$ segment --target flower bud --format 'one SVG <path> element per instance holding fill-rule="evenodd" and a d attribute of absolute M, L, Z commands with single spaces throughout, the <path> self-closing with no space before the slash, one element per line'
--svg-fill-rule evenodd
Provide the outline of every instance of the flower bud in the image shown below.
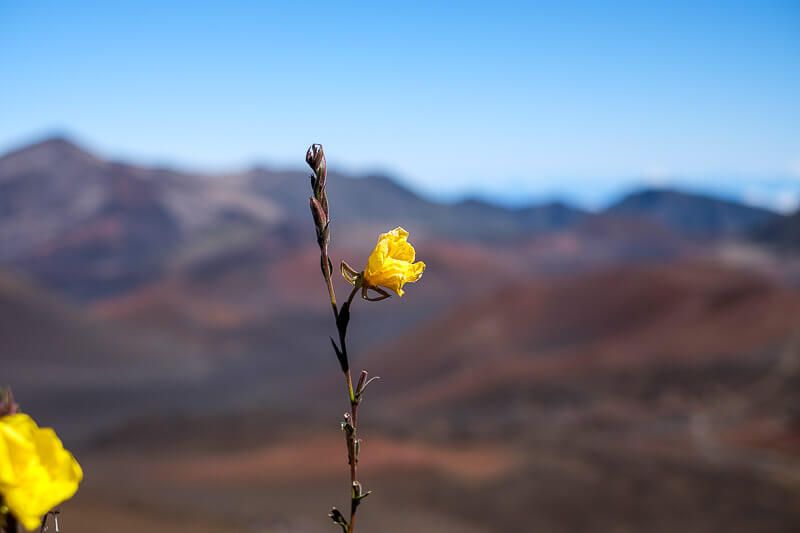
<path fill-rule="evenodd" d="M 309 198 L 310 204 L 310 208 L 315 225 L 319 230 L 323 229 L 327 225 L 328 219 L 327 215 L 323 207 L 320 203 L 316 198 Z"/>
<path fill-rule="evenodd" d="M 309 148 L 306 155 L 306 162 L 315 174 L 317 181 L 317 188 L 324 188 L 326 179 L 326 161 L 322 145 L 318 144 L 312 144 Z"/>

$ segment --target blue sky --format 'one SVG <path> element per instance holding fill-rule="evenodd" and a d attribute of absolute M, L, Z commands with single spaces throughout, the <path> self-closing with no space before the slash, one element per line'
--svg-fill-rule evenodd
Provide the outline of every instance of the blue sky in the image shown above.
<path fill-rule="evenodd" d="M 639 183 L 675 184 L 790 208 L 800 197 L 800 2 L 685 2 L 381 2 L 63 2 L 0 0 L 0 151 L 54 131 L 65 132 L 106 155 L 197 169 L 241 168 L 258 161 L 281 166 L 299 166 L 308 143 L 324 142 L 332 165 L 353 172 L 386 171 L 422 191 L 445 199 L 478 193 L 510 204 L 558 196 L 594 205 Z"/>

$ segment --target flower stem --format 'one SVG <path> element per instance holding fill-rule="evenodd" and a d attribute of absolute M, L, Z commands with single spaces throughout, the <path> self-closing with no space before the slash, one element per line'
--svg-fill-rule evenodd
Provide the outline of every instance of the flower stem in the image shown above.
<path fill-rule="evenodd" d="M 321 244 L 320 247 L 321 259 L 321 266 L 329 296 L 334 318 L 338 318 L 338 309 L 337 302 L 332 280 L 331 263 L 328 252 L 328 244 Z"/>
<path fill-rule="evenodd" d="M 353 533 L 355 526 L 356 512 L 358 504 L 358 499 L 355 488 L 358 482 L 357 473 L 358 456 L 357 443 L 357 424 L 358 402 L 354 392 L 351 374 L 349 368 L 345 374 L 346 378 L 346 383 L 350 400 L 350 422 L 352 426 L 352 432 L 348 433 L 347 438 L 348 457 L 350 469 L 351 493 L 351 503 L 350 518 L 348 528 L 348 533 Z"/>
<path fill-rule="evenodd" d="M 321 145 L 315 144 L 310 147 L 306 155 L 306 161 L 314 172 L 311 181 L 313 196 L 309 199 L 316 230 L 317 240 L 320 250 L 321 271 L 325 281 L 338 333 L 339 344 L 330 338 L 345 377 L 350 411 L 345 417 L 342 428 L 345 432 L 350 470 L 350 480 L 351 502 L 350 518 L 347 522 L 337 509 L 333 508 L 330 515 L 331 519 L 348 533 L 353 533 L 355 528 L 356 512 L 361 500 L 365 497 L 357 477 L 357 467 L 360 444 L 357 435 L 357 414 L 363 388 L 366 382 L 367 373 L 363 371 L 356 389 L 354 390 L 347 350 L 346 338 L 350 317 L 350 307 L 357 292 L 361 287 L 360 279 L 351 281 L 354 286 L 345 303 L 338 308 L 333 282 L 332 265 L 328 251 L 330 239 L 330 217 L 326 190 L 327 170 L 324 153 Z"/>
<path fill-rule="evenodd" d="M 364 389 L 369 383 L 367 372 L 362 370 L 358 384 L 353 389 L 353 378 L 350 371 L 350 360 L 347 354 L 347 327 L 350 323 L 350 308 L 357 292 L 362 289 L 363 273 L 359 274 L 342 261 L 342 274 L 354 286 L 342 307 L 337 306 L 335 291 L 333 287 L 333 268 L 328 252 L 328 245 L 330 241 L 330 213 L 328 209 L 328 197 L 325 185 L 327 178 L 327 165 L 322 145 L 312 144 L 306 153 L 306 161 L 315 174 L 310 176 L 313 195 L 309 200 L 320 252 L 320 265 L 328 292 L 339 337 L 339 345 L 331 336 L 331 343 L 345 378 L 347 389 L 347 398 L 350 403 L 350 413 L 345 413 L 342 425 L 347 445 L 347 458 L 350 465 L 350 521 L 346 520 L 340 511 L 334 507 L 328 516 L 347 533 L 354 533 L 356 525 L 356 511 L 361 502 L 370 492 L 364 493 L 358 479 L 358 457 L 362 442 L 358 438 L 358 406 L 361 402 Z M 380 293 L 381 289 L 373 288 Z"/>
<path fill-rule="evenodd" d="M 4 533 L 18 533 L 18 523 L 16 517 L 10 512 L 5 515 L 5 526 Z"/>
<path fill-rule="evenodd" d="M 350 416 L 349 421 L 350 429 L 345 432 L 350 470 L 351 503 L 350 516 L 347 529 L 348 533 L 354 532 L 358 506 L 361 498 L 361 492 L 357 474 L 357 468 L 359 457 L 358 426 L 358 408 L 360 401 L 359 391 L 354 389 L 351 371 L 348 364 L 347 368 L 344 372 L 348 397 L 350 405 Z M 347 358 L 347 347 L 346 343 L 347 323 L 345 323 L 340 331 L 340 347 L 343 353 Z M 349 295 L 345 305 L 348 311 L 353 300 L 360 287 L 355 285 Z"/>

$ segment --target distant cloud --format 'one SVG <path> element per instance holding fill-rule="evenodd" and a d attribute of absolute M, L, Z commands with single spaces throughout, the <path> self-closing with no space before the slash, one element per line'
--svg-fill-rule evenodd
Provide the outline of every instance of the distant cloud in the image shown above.
<path fill-rule="evenodd" d="M 643 172 L 643 178 L 648 185 L 657 186 L 663 186 L 668 184 L 672 175 L 666 167 L 658 165 L 646 168 Z"/>
<path fill-rule="evenodd" d="M 779 211 L 784 212 L 792 212 L 796 210 L 800 207 L 800 191 L 796 190 L 786 190 L 778 194 L 776 198 L 776 206 Z"/>
<path fill-rule="evenodd" d="M 746 188 L 741 197 L 745 203 L 755 206 L 768 208 L 783 213 L 790 213 L 796 211 L 800 206 L 800 189 L 796 187 L 773 188 L 755 187 Z"/>

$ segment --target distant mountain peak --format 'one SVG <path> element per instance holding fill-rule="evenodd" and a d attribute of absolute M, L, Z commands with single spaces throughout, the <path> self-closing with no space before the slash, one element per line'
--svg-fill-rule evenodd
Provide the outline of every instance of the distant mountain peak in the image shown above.
<path fill-rule="evenodd" d="M 629 217 L 638 217 L 656 222 L 683 235 L 705 238 L 713 238 L 745 235 L 754 228 L 780 216 L 766 209 L 750 206 L 737 202 L 699 193 L 695 193 L 669 188 L 650 187 L 631 192 L 605 210 L 606 214 Z"/>
<path fill-rule="evenodd" d="M 698 202 L 710 202 L 716 204 L 725 204 L 732 206 L 749 208 L 750 207 L 733 200 L 729 200 L 710 194 L 699 192 L 692 192 L 677 188 L 666 186 L 649 186 L 633 190 L 623 196 L 615 205 L 637 201 L 642 202 L 664 202 L 675 201 Z M 758 208 L 753 207 L 754 210 L 768 211 L 766 209 Z"/>
<path fill-rule="evenodd" d="M 79 145 L 72 139 L 64 135 L 54 135 L 13 150 L 4 155 L 0 156 L 0 161 L 9 164 L 17 164 L 23 162 L 49 162 L 67 159 L 94 160 L 98 159 L 91 152 Z"/>

